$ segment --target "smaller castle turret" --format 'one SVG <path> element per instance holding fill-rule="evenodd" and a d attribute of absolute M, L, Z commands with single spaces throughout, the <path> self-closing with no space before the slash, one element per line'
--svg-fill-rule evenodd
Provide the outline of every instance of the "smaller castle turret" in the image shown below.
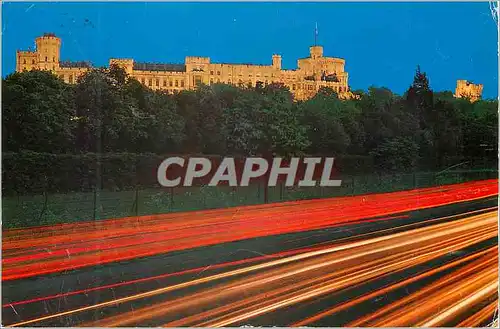
<path fill-rule="evenodd" d="M 313 59 L 315 59 L 323 57 L 323 47 L 321 46 L 311 46 L 310 49 L 310 57 Z"/>
<path fill-rule="evenodd" d="M 281 70 L 282 63 L 282 59 L 280 55 L 274 54 L 272 57 L 272 64 L 273 68 L 278 69 L 276 70 Z"/>
<path fill-rule="evenodd" d="M 465 80 L 458 80 L 457 83 L 455 94 L 454 96 L 457 98 L 466 98 L 473 102 L 477 101 L 477 100 L 481 99 L 482 96 L 483 86 L 482 84 L 475 84 L 469 81 Z"/>
<path fill-rule="evenodd" d="M 61 39 L 52 33 L 45 33 L 43 36 L 36 38 L 36 50 L 39 68 L 47 70 L 54 70 L 59 67 L 60 55 Z"/>

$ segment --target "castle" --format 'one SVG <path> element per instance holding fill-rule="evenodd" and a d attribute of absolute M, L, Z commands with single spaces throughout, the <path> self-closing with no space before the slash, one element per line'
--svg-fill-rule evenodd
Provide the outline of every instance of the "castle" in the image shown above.
<path fill-rule="evenodd" d="M 129 75 L 153 90 L 163 90 L 170 93 L 186 90 L 194 89 L 201 84 L 211 85 L 217 83 L 222 83 L 240 86 L 255 86 L 259 84 L 266 85 L 273 83 L 281 83 L 288 87 L 296 100 L 305 100 L 314 96 L 321 87 L 328 87 L 336 91 L 340 98 L 347 99 L 355 96 L 349 91 L 348 74 L 345 70 L 345 60 L 340 58 L 328 57 L 323 56 L 323 47 L 315 45 L 310 47 L 309 57 L 298 59 L 297 64 L 298 68 L 293 70 L 282 69 L 282 59 L 280 55 L 274 54 L 270 65 L 212 63 L 209 57 L 186 57 L 184 64 L 169 64 L 139 63 L 131 59 L 110 59 L 109 64 L 121 66 Z M 75 83 L 79 77 L 92 67 L 87 62 L 72 62 L 60 60 L 61 39 L 52 33 L 46 33 L 36 39 L 36 51 L 17 51 L 16 64 L 16 71 L 43 70 L 49 70 L 68 83 Z"/>
<path fill-rule="evenodd" d="M 454 96 L 458 98 L 467 98 L 472 102 L 474 102 L 480 99 L 481 99 L 483 89 L 483 85 L 481 84 L 474 84 L 466 80 L 458 80 L 457 83 L 456 90 Z"/>

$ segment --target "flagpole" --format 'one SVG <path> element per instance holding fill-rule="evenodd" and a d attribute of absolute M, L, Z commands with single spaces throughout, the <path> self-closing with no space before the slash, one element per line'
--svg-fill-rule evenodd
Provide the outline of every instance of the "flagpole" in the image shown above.
<path fill-rule="evenodd" d="M 315 44 L 313 45 L 317 46 L 317 42 L 318 30 L 317 22 L 316 21 L 315 32 Z"/>

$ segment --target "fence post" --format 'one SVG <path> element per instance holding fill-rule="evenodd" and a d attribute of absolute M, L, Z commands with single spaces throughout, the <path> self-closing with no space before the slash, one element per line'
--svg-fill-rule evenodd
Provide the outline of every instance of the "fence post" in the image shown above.
<path fill-rule="evenodd" d="M 208 209 L 207 208 L 206 196 L 204 186 L 202 186 L 201 189 L 202 190 L 203 204 L 204 209 Z"/>
<path fill-rule="evenodd" d="M 93 201 L 93 219 L 96 220 L 97 216 L 97 188 L 94 188 Z"/>
<path fill-rule="evenodd" d="M 136 216 L 139 216 L 139 191 L 137 187 L 136 186 L 135 195 L 135 210 Z"/>
<path fill-rule="evenodd" d="M 47 207 L 48 201 L 48 195 L 46 189 L 43 194 L 44 194 L 44 202 L 43 207 L 38 220 L 38 223 L 41 223 L 42 219 Z"/>
<path fill-rule="evenodd" d="M 284 185 L 283 182 L 280 182 L 279 188 L 280 190 L 280 201 L 283 201 Z"/>
<path fill-rule="evenodd" d="M 174 187 L 171 187 L 170 192 L 170 207 L 172 211 L 173 209 L 173 205 L 174 201 L 173 197 L 174 193 Z"/>

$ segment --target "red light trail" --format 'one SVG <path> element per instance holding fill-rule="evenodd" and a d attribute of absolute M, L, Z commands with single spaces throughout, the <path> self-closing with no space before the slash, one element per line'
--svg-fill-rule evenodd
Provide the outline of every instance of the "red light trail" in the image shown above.
<path fill-rule="evenodd" d="M 82 321 L 82 326 L 135 326 L 153 322 L 168 327 L 214 327 L 237 326 L 257 318 L 292 307 L 303 306 L 331 296 L 339 296 L 350 289 L 374 285 L 369 290 L 343 302 L 311 312 L 300 320 L 290 321 L 289 326 L 310 326 L 331 316 L 419 282 L 433 279 L 415 291 L 346 322 L 344 326 L 412 326 L 479 325 L 492 317 L 498 298 L 498 246 L 475 247 L 498 238 L 498 213 L 495 207 L 427 219 L 423 222 L 400 224 L 371 232 L 267 255 L 214 264 L 209 271 L 199 267 L 82 289 L 76 287 L 69 292 L 52 294 L 3 303 L 4 312 L 44 302 L 80 296 L 79 306 L 12 322 L 9 326 L 25 326 L 112 308 L 122 305 L 137 305 L 130 309 L 113 312 L 96 321 Z M 21 279 L 76 269 L 92 270 L 91 266 L 242 240 L 359 224 L 389 223 L 409 218 L 408 213 L 425 209 L 456 205 L 498 196 L 498 179 L 401 192 L 262 205 L 236 208 L 117 219 L 6 231 L 3 239 L 2 280 L 14 283 Z M 92 303 L 84 303 L 86 294 L 127 288 L 139 284 L 144 288 L 140 291 Z M 417 272 L 381 285 L 378 280 L 416 268 Z M 470 250 L 461 257 L 444 260 L 462 250 Z M 152 287 L 151 282 L 161 282 L 159 287 Z M 178 278 L 176 282 L 157 281 Z M 143 302 L 161 296 L 152 303 Z"/>

